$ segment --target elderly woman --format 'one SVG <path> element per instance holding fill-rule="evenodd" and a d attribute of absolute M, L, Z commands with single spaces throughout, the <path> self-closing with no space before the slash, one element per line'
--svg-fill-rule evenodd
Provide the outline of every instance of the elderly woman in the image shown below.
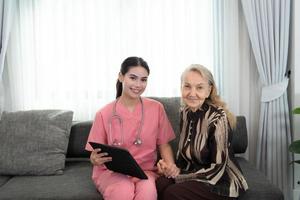
<path fill-rule="evenodd" d="M 180 131 L 181 129 L 176 165 L 167 164 L 164 160 L 160 160 L 157 165 L 160 172 L 165 175 L 157 179 L 158 199 L 169 199 L 176 200 L 182 199 L 186 200 L 191 199 L 210 199 L 214 200 L 223 199 L 236 199 L 242 192 L 247 190 L 248 186 L 239 166 L 235 160 L 230 147 L 231 141 L 231 129 L 235 127 L 236 120 L 233 114 L 229 112 L 224 103 L 218 95 L 215 83 L 211 72 L 206 68 L 200 65 L 194 64 L 184 71 L 181 78 L 181 93 L 183 106 L 181 112 Z"/>

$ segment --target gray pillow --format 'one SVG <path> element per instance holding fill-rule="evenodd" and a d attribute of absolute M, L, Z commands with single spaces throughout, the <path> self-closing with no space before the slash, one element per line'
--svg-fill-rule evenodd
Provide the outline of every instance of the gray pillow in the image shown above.
<path fill-rule="evenodd" d="M 55 110 L 32 110 L 28 111 L 8 112 L 3 112 L 0 122 L 0 175 L 45 175 L 62 174 L 65 166 L 65 158 L 73 115 L 73 111 Z"/>

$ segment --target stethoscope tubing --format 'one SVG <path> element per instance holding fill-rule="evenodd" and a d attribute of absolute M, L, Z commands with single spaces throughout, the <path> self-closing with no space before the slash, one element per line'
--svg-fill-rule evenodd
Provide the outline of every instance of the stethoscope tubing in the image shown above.
<path fill-rule="evenodd" d="M 116 99 L 113 106 L 113 109 L 111 117 L 110 117 L 108 122 L 109 126 L 109 139 L 112 144 L 118 146 L 122 146 L 120 145 L 124 144 L 124 134 L 123 125 L 123 121 L 121 116 L 117 114 L 116 109 L 117 103 L 119 99 Z M 141 120 L 136 137 L 134 143 L 137 146 L 142 144 L 141 136 L 141 132 L 143 127 L 144 119 L 144 105 L 141 97 L 140 96 L 141 108 L 141 112 L 142 110 L 141 116 Z M 113 141 L 112 134 L 112 123 L 113 119 L 117 119 L 120 125 L 121 131 L 121 141 L 119 142 L 118 143 L 116 139 L 114 140 Z"/>

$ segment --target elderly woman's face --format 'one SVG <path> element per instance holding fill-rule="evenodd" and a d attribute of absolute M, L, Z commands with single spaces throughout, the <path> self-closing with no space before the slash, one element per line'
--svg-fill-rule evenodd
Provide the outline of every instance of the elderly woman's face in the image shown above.
<path fill-rule="evenodd" d="M 185 75 L 182 82 L 181 89 L 182 98 L 185 104 L 191 108 L 194 111 L 201 107 L 207 97 L 209 97 L 211 91 L 211 87 L 209 84 L 207 79 L 203 77 L 198 72 L 192 71 L 188 71 Z"/>

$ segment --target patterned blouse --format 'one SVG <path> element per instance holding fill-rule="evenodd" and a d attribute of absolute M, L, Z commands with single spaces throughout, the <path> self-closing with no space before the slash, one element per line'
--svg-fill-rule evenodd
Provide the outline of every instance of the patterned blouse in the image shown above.
<path fill-rule="evenodd" d="M 179 149 L 177 153 L 177 164 L 181 169 L 181 174 L 174 180 L 178 183 L 188 181 L 199 181 L 207 184 L 212 192 L 216 193 L 221 196 L 238 197 L 242 191 L 246 191 L 248 186 L 239 166 L 235 159 L 230 147 L 232 133 L 227 118 L 226 114 L 223 109 L 204 103 L 201 108 L 194 112 L 186 107 L 181 112 Z"/>

